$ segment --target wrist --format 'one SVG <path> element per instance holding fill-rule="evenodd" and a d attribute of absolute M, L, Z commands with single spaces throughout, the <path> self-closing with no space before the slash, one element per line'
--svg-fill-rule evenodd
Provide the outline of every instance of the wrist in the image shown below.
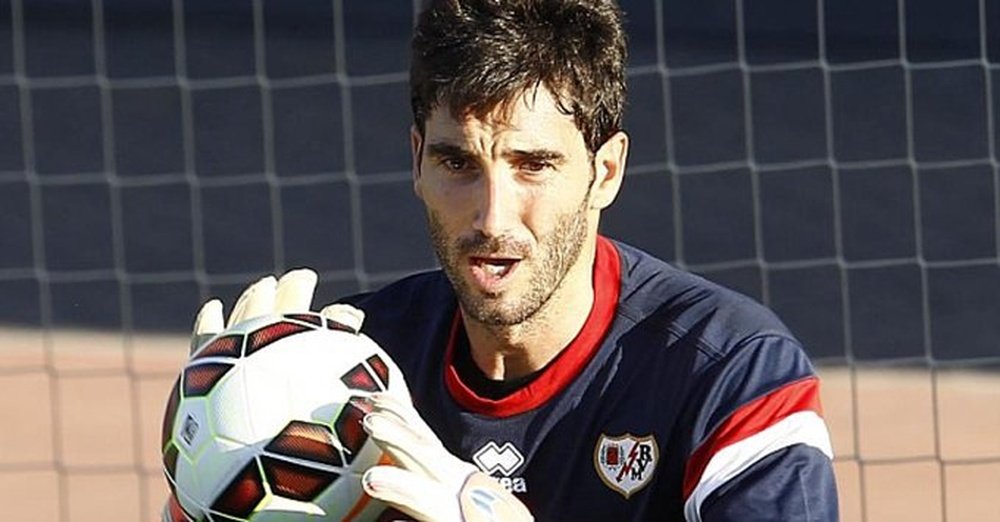
<path fill-rule="evenodd" d="M 460 509 L 463 521 L 471 522 L 502 521 L 532 521 L 533 517 L 524 505 L 511 493 L 504 488 L 493 478 L 478 470 L 468 475 L 460 491 L 459 498 Z"/>

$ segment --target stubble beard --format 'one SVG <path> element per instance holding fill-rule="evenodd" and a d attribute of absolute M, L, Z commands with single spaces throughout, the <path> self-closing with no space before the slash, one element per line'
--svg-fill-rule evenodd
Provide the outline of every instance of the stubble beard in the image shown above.
<path fill-rule="evenodd" d="M 449 238 L 439 217 L 434 211 L 428 211 L 427 217 L 431 241 L 444 271 L 454 287 L 463 311 L 470 318 L 487 326 L 504 327 L 519 325 L 535 317 L 561 286 L 569 270 L 579 259 L 587 234 L 588 191 L 581 204 L 573 210 L 559 216 L 555 227 L 548 235 L 541 237 L 533 256 L 530 244 L 507 236 L 490 237 L 479 232 L 453 241 Z M 526 289 L 520 295 L 486 294 L 472 287 L 462 274 L 470 256 L 487 254 L 515 255 L 524 258 L 517 270 L 532 269 Z"/>

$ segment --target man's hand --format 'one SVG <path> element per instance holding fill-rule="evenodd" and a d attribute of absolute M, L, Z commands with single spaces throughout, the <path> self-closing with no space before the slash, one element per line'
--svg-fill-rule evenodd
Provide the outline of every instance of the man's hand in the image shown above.
<path fill-rule="evenodd" d="M 395 466 L 387 465 L 371 467 L 362 477 L 362 484 L 368 494 L 421 521 L 459 522 L 500 521 L 533 521 L 532 515 L 522 503 L 493 479 L 479 471 L 473 464 L 465 462 L 450 454 L 412 406 L 389 394 L 375 394 L 368 399 L 373 410 L 364 418 L 363 425 L 373 440 L 392 460 Z"/>
<path fill-rule="evenodd" d="M 310 311 L 318 275 L 310 268 L 302 268 L 287 272 L 278 279 L 271 275 L 264 277 L 245 289 L 231 311 L 227 321 L 223 320 L 223 303 L 217 299 L 210 300 L 202 306 L 195 319 L 191 342 L 190 353 L 194 353 L 204 343 L 225 329 L 246 320 L 265 315 L 298 313 Z M 320 313 L 327 318 L 359 331 L 364 319 L 364 313 L 350 305 L 342 304 L 333 304 L 324 308 Z"/>

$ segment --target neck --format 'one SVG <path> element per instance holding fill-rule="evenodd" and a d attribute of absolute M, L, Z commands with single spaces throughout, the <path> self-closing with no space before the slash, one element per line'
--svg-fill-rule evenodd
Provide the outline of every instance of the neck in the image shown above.
<path fill-rule="evenodd" d="M 568 272 L 550 298 L 536 313 L 527 320 L 516 325 L 500 326 L 485 324 L 472 319 L 466 314 L 462 314 L 473 360 L 487 377 L 496 380 L 512 379 L 527 375 L 542 368 L 560 354 L 583 328 L 594 302 L 593 274 L 596 246 L 596 241 L 593 237 L 585 243 L 578 260 Z"/>

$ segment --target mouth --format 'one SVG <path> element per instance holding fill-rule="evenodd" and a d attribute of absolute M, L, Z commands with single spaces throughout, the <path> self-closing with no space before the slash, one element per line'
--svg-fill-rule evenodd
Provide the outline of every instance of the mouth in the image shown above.
<path fill-rule="evenodd" d="M 495 290 L 507 280 L 508 280 L 515 271 L 521 260 L 519 258 L 497 257 L 484 257 L 474 256 L 469 258 L 469 265 L 474 279 L 479 286 L 486 290 Z"/>

